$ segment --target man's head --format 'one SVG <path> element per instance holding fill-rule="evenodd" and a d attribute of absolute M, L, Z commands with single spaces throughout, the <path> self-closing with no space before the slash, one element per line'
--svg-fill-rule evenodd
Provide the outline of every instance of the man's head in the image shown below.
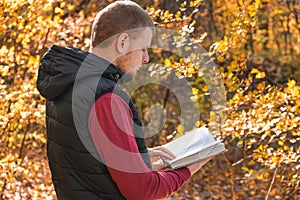
<path fill-rule="evenodd" d="M 98 13 L 93 23 L 91 39 L 92 43 L 91 49 L 93 53 L 108 60 L 118 66 L 123 72 L 128 73 L 133 76 L 135 75 L 138 68 L 144 63 L 148 62 L 149 60 L 147 49 L 151 43 L 153 22 L 148 14 L 136 3 L 129 1 L 116 1 L 106 7 Z"/>

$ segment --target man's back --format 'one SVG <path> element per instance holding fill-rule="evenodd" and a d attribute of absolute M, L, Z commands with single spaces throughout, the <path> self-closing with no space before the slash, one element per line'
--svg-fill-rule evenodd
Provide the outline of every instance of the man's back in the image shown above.
<path fill-rule="evenodd" d="M 73 86 L 78 69 L 88 54 L 75 49 L 70 49 L 61 47 L 53 46 L 49 52 L 42 58 L 39 74 L 38 83 L 38 87 L 42 94 L 47 100 L 46 104 L 47 114 L 46 120 L 47 126 L 47 155 L 49 160 L 49 164 L 52 175 L 52 179 L 54 184 L 58 199 L 69 199 L 73 200 L 78 199 L 121 199 L 123 198 L 108 172 L 106 167 L 86 148 L 77 132 L 76 127 L 74 123 L 72 109 L 72 96 Z M 90 137 L 88 131 L 86 137 Z"/>

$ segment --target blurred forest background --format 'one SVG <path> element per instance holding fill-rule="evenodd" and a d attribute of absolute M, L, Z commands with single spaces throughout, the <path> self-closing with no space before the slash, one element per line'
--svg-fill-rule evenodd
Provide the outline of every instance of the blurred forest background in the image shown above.
<path fill-rule="evenodd" d="M 295 0 L 159 0 L 134 0 L 146 9 L 158 26 L 173 29 L 185 37 L 193 38 L 191 42 L 198 43 L 208 51 L 217 65 L 226 90 L 226 119 L 222 118 L 221 135 L 229 151 L 213 159 L 181 189 L 166 199 L 300 199 L 300 49 L 300 0 Z M 45 123 L 45 101 L 39 94 L 36 88 L 37 71 L 41 57 L 52 44 L 75 47 L 85 50 L 89 49 L 90 26 L 97 12 L 112 1 L 106 0 L 4 0 L 0 2 L 0 129 L 0 200 L 15 199 L 56 199 L 52 184 L 45 153 L 46 142 Z M 149 146 L 162 144 L 172 139 L 172 137 L 185 131 L 185 127 L 180 125 L 180 112 L 174 96 L 168 89 L 157 85 L 149 87 L 145 86 L 134 93 L 133 97 L 139 110 L 144 117 L 144 123 L 147 124 L 149 119 L 149 108 L 152 104 L 161 103 L 170 114 L 160 134 L 147 140 Z M 166 52 L 152 52 L 151 58 L 163 64 L 163 68 L 152 67 L 149 71 L 167 76 L 166 69 L 172 69 L 180 76 L 187 78 L 193 87 L 192 100 L 200 103 L 201 117 L 195 126 L 207 124 L 220 112 L 212 112 L 208 88 L 203 79 L 203 75 L 198 67 Z M 147 94 L 153 99 L 148 100 Z"/>

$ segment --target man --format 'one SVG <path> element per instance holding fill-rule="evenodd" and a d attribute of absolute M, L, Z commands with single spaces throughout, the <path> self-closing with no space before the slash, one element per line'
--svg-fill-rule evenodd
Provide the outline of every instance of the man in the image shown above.
<path fill-rule="evenodd" d="M 209 160 L 200 161 L 183 168 L 159 172 L 151 170 L 150 156 L 160 156 L 168 158 L 173 158 L 170 154 L 159 147 L 147 150 L 143 136 L 143 131 L 138 113 L 127 94 L 119 86 L 120 82 L 128 81 L 136 75 L 137 71 L 142 64 L 150 61 L 147 50 L 151 43 L 153 22 L 144 10 L 135 3 L 128 1 L 118 1 L 111 4 L 99 12 L 93 24 L 91 38 L 92 42 L 90 53 L 84 52 L 77 49 L 54 46 L 44 55 L 41 61 L 37 83 L 39 91 L 46 99 L 47 153 L 53 182 L 58 199 L 66 200 L 87 199 L 95 200 L 100 199 L 159 199 L 169 195 L 180 188 L 186 181 Z M 91 99 L 86 91 L 93 91 Z M 82 70 L 89 71 L 84 76 Z"/>

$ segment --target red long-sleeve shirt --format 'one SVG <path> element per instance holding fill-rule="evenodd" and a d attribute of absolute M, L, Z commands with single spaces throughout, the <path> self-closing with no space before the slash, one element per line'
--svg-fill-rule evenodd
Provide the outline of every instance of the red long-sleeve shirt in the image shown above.
<path fill-rule="evenodd" d="M 104 163 L 107 167 L 112 178 L 114 180 L 123 196 L 127 199 L 137 199 L 141 200 L 152 199 L 161 199 L 179 189 L 191 176 L 190 171 L 186 168 L 182 168 L 175 170 L 170 170 L 162 172 L 152 171 L 148 169 L 139 152 L 133 133 L 133 118 L 132 113 L 127 103 L 122 98 L 117 95 L 112 93 L 108 93 L 99 98 L 94 105 L 91 111 L 89 121 L 89 128 L 93 141 L 100 156 Z"/>

